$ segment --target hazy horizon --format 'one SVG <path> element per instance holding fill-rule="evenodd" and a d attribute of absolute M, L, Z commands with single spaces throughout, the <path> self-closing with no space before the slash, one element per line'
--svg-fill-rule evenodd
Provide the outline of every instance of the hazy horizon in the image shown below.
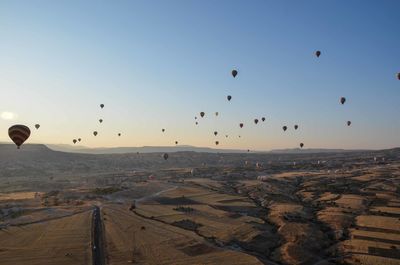
<path fill-rule="evenodd" d="M 82 138 L 81 144 L 91 148 L 104 148 L 120 146 L 173 146 L 176 140 L 179 144 L 220 149 L 266 150 L 296 148 L 303 142 L 307 148 L 358 149 L 385 149 L 399 146 L 400 82 L 395 76 L 400 70 L 400 36 L 398 32 L 400 2 L 392 1 L 291 2 L 255 1 L 250 3 L 225 1 L 211 2 L 152 1 L 120 1 L 116 3 L 92 1 L 43 1 L 37 2 L 3 1 L 0 5 L 0 30 L 2 34 L 0 45 L 0 141 L 11 142 L 7 134 L 8 127 L 14 124 L 27 124 L 33 133 L 27 143 L 72 144 L 72 139 Z M 253 119 L 266 117 L 266 121 L 255 125 Z M 233 79 L 230 73 L 233 68 L 240 73 Z M 347 98 L 346 105 L 340 105 L 339 100 L 343 96 Z M 314 56 L 315 50 L 321 50 L 320 59 Z M 201 110 L 207 114 L 203 119 L 198 116 Z M 281 128 L 285 124 L 290 128 L 284 133 Z M 34 127 L 36 122 L 42 125 L 38 131 Z M 233 95 L 230 103 L 226 99 L 226 95 Z M 292 128 L 296 123 L 301 127 L 296 131 Z M 348 120 L 352 120 L 352 126 L 345 126 Z M 238 125 L 241 121 L 245 124 L 242 130 Z M 97 138 L 92 135 L 95 130 L 99 132 Z M 195 115 L 200 125 L 195 125 Z M 218 130 L 217 138 L 212 134 Z"/>

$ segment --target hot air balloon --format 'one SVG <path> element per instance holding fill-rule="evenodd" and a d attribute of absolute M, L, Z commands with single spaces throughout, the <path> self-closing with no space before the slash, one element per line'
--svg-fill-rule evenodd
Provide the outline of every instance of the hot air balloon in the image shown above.
<path fill-rule="evenodd" d="M 29 128 L 27 126 L 23 125 L 12 125 L 8 130 L 9 137 L 10 137 L 12 141 L 16 144 L 18 149 L 20 149 L 20 146 L 29 138 L 30 134 L 31 133 Z"/>
<path fill-rule="evenodd" d="M 240 128 L 243 128 L 243 123 L 241 123 L 239 124 Z"/>
<path fill-rule="evenodd" d="M 397 79 L 400 80 L 400 72 L 398 73 L 397 74 Z"/>
<path fill-rule="evenodd" d="M 294 125 L 294 129 L 297 130 L 299 126 L 298 125 Z"/>
<path fill-rule="evenodd" d="M 214 131 L 214 135 L 217 136 L 218 132 L 216 131 Z"/>
<path fill-rule="evenodd" d="M 340 99 L 340 103 L 343 105 L 346 101 L 346 98 L 345 97 L 341 97 Z"/>
<path fill-rule="evenodd" d="M 285 132 L 287 130 L 287 126 L 283 126 L 282 128 Z"/>
<path fill-rule="evenodd" d="M 195 116 L 195 121 L 197 118 L 197 116 Z"/>
<path fill-rule="evenodd" d="M 227 99 L 229 102 L 232 98 L 232 96 L 230 95 L 229 96 L 228 94 Z"/>
<path fill-rule="evenodd" d="M 254 119 L 254 123 L 257 124 L 258 124 L 259 120 L 258 119 Z"/>
<path fill-rule="evenodd" d="M 198 122 L 195 122 L 196 125 L 198 125 Z"/>
<path fill-rule="evenodd" d="M 303 148 L 304 144 L 302 143 L 300 143 L 300 148 Z"/>
<path fill-rule="evenodd" d="M 176 146 L 178 143 L 178 141 L 175 141 Z"/>
<path fill-rule="evenodd" d="M 121 133 L 118 133 L 119 138 L 121 135 Z"/>
<path fill-rule="evenodd" d="M 265 122 L 266 118 L 264 117 L 262 117 L 261 121 L 262 119 L 262 122 Z"/>
<path fill-rule="evenodd" d="M 226 136 L 227 139 L 228 137 L 228 135 L 224 135 Z"/>
<path fill-rule="evenodd" d="M 81 142 L 81 138 L 78 138 L 78 142 Z"/>
<path fill-rule="evenodd" d="M 104 108 L 104 104 L 100 104 L 100 107 L 103 108 Z"/>
<path fill-rule="evenodd" d="M 315 52 L 315 55 L 318 57 L 320 57 L 321 53 L 322 52 L 318 50 L 318 51 Z"/>
<path fill-rule="evenodd" d="M 162 157 L 166 160 L 168 159 L 169 155 L 166 153 L 164 153 Z"/>
<path fill-rule="evenodd" d="M 241 138 L 240 134 L 238 137 Z"/>
<path fill-rule="evenodd" d="M 165 129 L 163 127 L 162 132 L 165 132 Z"/>
<path fill-rule="evenodd" d="M 247 151 L 248 152 L 250 152 L 249 148 Z"/>
<path fill-rule="evenodd" d="M 40 128 L 40 124 L 35 124 L 35 128 L 38 129 Z"/>
<path fill-rule="evenodd" d="M 200 112 L 200 116 L 203 118 L 205 114 L 204 112 Z"/>
<path fill-rule="evenodd" d="M 351 121 L 347 121 L 347 126 L 350 126 L 352 122 Z"/>
<path fill-rule="evenodd" d="M 104 121 L 101 119 L 99 119 L 99 122 L 102 123 Z"/>
<path fill-rule="evenodd" d="M 93 132 L 94 136 L 97 136 L 98 132 L 96 131 Z"/>
<path fill-rule="evenodd" d="M 77 142 L 77 140 L 75 139 L 73 139 L 73 143 L 76 144 Z"/>
<path fill-rule="evenodd" d="M 234 78 L 237 76 L 238 72 L 238 71 L 234 69 L 234 71 L 233 69 L 231 73 Z"/>
<path fill-rule="evenodd" d="M 215 144 L 218 145 L 219 143 L 219 141 L 215 141 Z"/>
<path fill-rule="evenodd" d="M 219 112 L 215 112 L 215 115 L 218 116 L 219 114 Z"/>

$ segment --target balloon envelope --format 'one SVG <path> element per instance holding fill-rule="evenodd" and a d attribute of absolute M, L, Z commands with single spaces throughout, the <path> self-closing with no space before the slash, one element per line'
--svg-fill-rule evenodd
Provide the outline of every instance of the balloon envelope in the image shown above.
<path fill-rule="evenodd" d="M 340 102 L 342 105 L 346 102 L 346 98 L 345 97 L 341 97 Z"/>
<path fill-rule="evenodd" d="M 234 78 L 237 76 L 238 72 L 238 71 L 234 69 L 234 71 L 233 69 L 231 73 Z"/>
<path fill-rule="evenodd" d="M 200 112 L 200 116 L 203 118 L 205 115 L 205 113 L 204 112 Z"/>
<path fill-rule="evenodd" d="M 100 107 L 103 108 L 104 108 L 104 104 L 100 104 Z"/>
<path fill-rule="evenodd" d="M 315 55 L 318 57 L 320 57 L 321 53 L 322 52 L 318 50 L 318 51 L 315 52 Z"/>
<path fill-rule="evenodd" d="M 35 128 L 38 129 L 40 128 L 40 124 L 35 124 Z"/>
<path fill-rule="evenodd" d="M 12 141 L 17 145 L 18 149 L 19 149 L 22 144 L 29 138 L 31 132 L 29 128 L 30 127 L 28 127 L 24 125 L 12 125 L 8 130 L 8 134 Z"/>

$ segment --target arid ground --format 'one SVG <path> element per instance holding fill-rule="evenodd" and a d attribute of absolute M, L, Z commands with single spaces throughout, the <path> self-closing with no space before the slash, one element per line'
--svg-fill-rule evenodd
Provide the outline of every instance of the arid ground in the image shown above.
<path fill-rule="evenodd" d="M 222 154 L 183 152 L 172 153 L 166 162 L 159 153 L 139 154 L 92 155 L 55 152 L 43 146 L 28 146 L 24 152 L 0 152 L 0 265 L 34 264 L 94 264 L 98 265 L 141 264 L 320 264 L 400 264 L 400 150 L 281 154 L 248 153 L 244 154 Z"/>

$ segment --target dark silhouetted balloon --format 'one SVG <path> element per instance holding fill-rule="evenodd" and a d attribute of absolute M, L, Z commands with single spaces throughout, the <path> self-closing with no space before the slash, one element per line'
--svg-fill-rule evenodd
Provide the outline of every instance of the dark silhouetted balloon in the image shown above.
<path fill-rule="evenodd" d="M 81 142 L 81 138 L 78 138 L 78 142 Z"/>
<path fill-rule="evenodd" d="M 215 141 L 215 144 L 218 145 L 219 145 L 219 141 Z"/>
<path fill-rule="evenodd" d="M 165 159 L 163 160 L 167 160 L 169 156 L 167 153 L 164 153 L 162 157 Z"/>
<path fill-rule="evenodd" d="M 239 124 L 240 128 L 243 128 L 244 124 L 243 126 L 243 123 L 241 123 Z"/>
<path fill-rule="evenodd" d="M 195 116 L 195 120 L 197 120 L 197 116 Z"/>
<path fill-rule="evenodd" d="M 400 72 L 398 73 L 397 74 L 397 79 L 400 80 Z"/>
<path fill-rule="evenodd" d="M 257 124 L 258 124 L 259 120 L 258 119 L 254 119 L 254 123 Z"/>
<path fill-rule="evenodd" d="M 165 129 L 163 127 L 162 132 L 165 132 Z"/>
<path fill-rule="evenodd" d="M 230 95 L 229 96 L 228 94 L 227 99 L 229 102 L 232 98 L 232 96 Z"/>
<path fill-rule="evenodd" d="M 203 118 L 205 115 L 205 113 L 204 112 L 200 112 L 200 116 Z"/>
<path fill-rule="evenodd" d="M 100 104 L 100 107 L 103 108 L 104 108 L 104 104 Z"/>
<path fill-rule="evenodd" d="M 341 97 L 340 99 L 340 103 L 343 105 L 346 101 L 346 98 L 345 97 Z"/>
<path fill-rule="evenodd" d="M 282 128 L 285 132 L 287 130 L 287 126 L 283 126 Z"/>
<path fill-rule="evenodd" d="M 121 135 L 121 133 L 118 133 L 119 138 Z"/>
<path fill-rule="evenodd" d="M 347 121 L 347 126 L 350 126 L 352 122 L 351 121 Z"/>
<path fill-rule="evenodd" d="M 247 151 L 248 152 L 250 152 L 249 148 Z"/>
<path fill-rule="evenodd" d="M 178 141 L 175 141 L 176 146 L 178 143 Z"/>
<path fill-rule="evenodd" d="M 214 135 L 217 136 L 218 132 L 216 131 L 214 131 Z"/>
<path fill-rule="evenodd" d="M 224 135 L 226 136 L 227 139 L 228 137 L 228 135 Z"/>
<path fill-rule="evenodd" d="M 219 112 L 215 112 L 215 115 L 218 116 L 219 114 Z"/>
<path fill-rule="evenodd" d="M 233 69 L 231 73 L 234 78 L 237 76 L 238 72 L 238 71 L 234 69 L 234 71 Z"/>
<path fill-rule="evenodd" d="M 261 121 L 262 119 L 262 122 L 265 122 L 266 118 L 264 117 L 262 117 Z"/>
<path fill-rule="evenodd" d="M 315 52 L 315 55 L 318 57 L 320 57 L 321 53 L 322 52 L 318 50 L 318 51 Z"/>
<path fill-rule="evenodd" d="M 195 124 L 198 125 L 198 122 L 196 120 Z"/>
<path fill-rule="evenodd" d="M 35 128 L 38 129 L 40 128 L 40 124 L 35 124 Z"/>
<path fill-rule="evenodd" d="M 18 149 L 19 149 L 22 144 L 29 138 L 31 132 L 30 131 L 29 127 L 28 127 L 24 125 L 12 125 L 8 130 L 8 134 L 11 140 L 16 144 Z"/>
<path fill-rule="evenodd" d="M 94 131 L 93 134 L 95 136 L 97 136 L 98 132 L 96 131 Z"/>
<path fill-rule="evenodd" d="M 304 146 L 304 144 L 302 143 L 300 143 L 300 148 L 303 148 Z"/>
<path fill-rule="evenodd" d="M 77 140 L 75 139 L 73 139 L 73 143 L 76 144 L 77 142 Z"/>
<path fill-rule="evenodd" d="M 101 119 L 99 119 L 99 122 L 102 123 L 104 121 Z"/>
<path fill-rule="evenodd" d="M 299 126 L 298 125 L 294 125 L 294 129 L 297 130 Z"/>

